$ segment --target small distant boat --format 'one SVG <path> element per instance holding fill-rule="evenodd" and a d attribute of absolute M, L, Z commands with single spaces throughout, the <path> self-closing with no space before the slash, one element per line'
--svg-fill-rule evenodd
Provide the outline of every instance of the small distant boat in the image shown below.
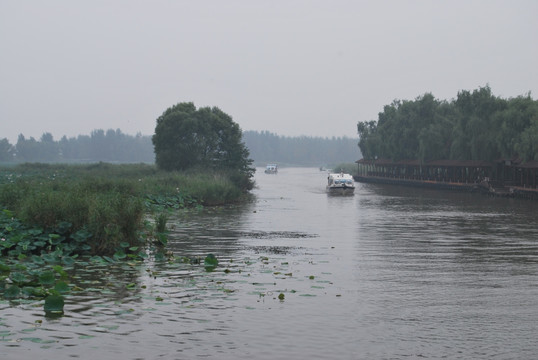
<path fill-rule="evenodd" d="M 355 186 L 353 177 L 349 174 L 341 172 L 342 173 L 328 173 L 328 183 L 326 189 L 329 194 L 342 195 L 350 195 L 354 194 Z"/>
<path fill-rule="evenodd" d="M 266 174 L 277 174 L 278 170 L 278 168 L 277 164 L 267 164 L 265 171 Z"/>

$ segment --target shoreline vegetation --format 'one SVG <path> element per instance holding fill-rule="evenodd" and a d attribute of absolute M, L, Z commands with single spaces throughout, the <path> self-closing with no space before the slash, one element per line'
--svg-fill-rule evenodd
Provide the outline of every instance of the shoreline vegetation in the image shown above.
<path fill-rule="evenodd" d="M 18 164 L 39 162 L 41 163 L 88 164 L 100 161 L 113 164 L 128 163 L 144 163 L 151 164 L 155 162 L 155 155 L 152 143 L 152 136 L 139 134 L 131 135 L 124 133 L 119 129 L 95 129 L 89 134 L 80 134 L 75 137 L 67 138 L 65 135 L 56 140 L 50 132 L 46 132 L 37 138 L 20 134 L 16 142 L 11 142 L 6 138 L 0 138 L 0 163 Z M 361 157 L 358 145 L 359 137 L 334 137 L 330 138 L 301 136 L 293 137 L 279 135 L 266 131 L 261 132 L 249 130 L 242 133 L 242 139 L 249 151 L 249 157 L 259 164 L 274 162 L 281 164 L 293 164 L 299 166 L 317 166 L 337 162 L 353 162 Z"/>
<path fill-rule="evenodd" d="M 143 261 L 150 256 L 166 259 L 167 227 L 168 212 L 173 210 L 225 205 L 245 201 L 250 195 L 231 174 L 224 171 L 190 170 L 181 172 L 159 170 L 155 165 L 143 164 L 111 164 L 101 163 L 79 165 L 28 163 L 12 166 L 0 167 L 0 293 L 6 299 L 30 298 L 45 299 L 45 310 L 63 312 L 63 300 L 62 293 L 69 290 L 67 274 L 63 268 L 83 259 L 114 262 L 125 259 L 131 261 Z"/>
<path fill-rule="evenodd" d="M 179 209 L 208 206 L 216 206 L 239 202 L 248 195 L 224 172 L 203 172 L 194 170 L 183 172 L 158 170 L 156 166 L 147 164 L 127 164 L 115 165 L 107 163 L 98 163 L 87 165 L 77 165 L 26 163 L 12 167 L 0 167 L 0 205 L 3 211 L 26 226 L 40 229 L 44 231 L 59 230 L 63 234 L 70 236 L 80 231 L 88 231 L 91 235 L 92 240 L 91 250 L 84 247 L 84 251 L 89 250 L 92 255 L 109 255 L 115 251 L 120 243 L 125 241 L 132 245 L 136 242 L 139 230 L 143 227 L 144 214 L 160 214 L 167 209 Z M 5 244 L 1 249 L 3 255 L 8 250 Z"/>
<path fill-rule="evenodd" d="M 39 163 L 26 163 L 0 169 L 0 295 L 9 301 L 27 299 L 31 301 L 43 299 L 45 313 L 62 316 L 65 298 L 62 294 L 72 290 L 68 283 L 69 275 L 64 266 L 71 270 L 75 264 L 94 262 L 113 263 L 124 260 L 129 267 L 142 263 L 149 257 L 155 260 L 182 261 L 166 250 L 168 210 L 231 204 L 246 199 L 254 185 L 252 178 L 255 171 L 247 149 L 242 141 L 242 131 L 232 118 L 217 107 L 198 108 L 191 102 L 177 104 L 167 109 L 156 121 L 155 133 L 151 139 L 154 147 L 155 165 L 141 163 L 114 165 L 102 162 L 82 165 Z M 213 254 L 208 254 L 203 263 L 207 271 L 213 271 L 219 262 Z M 43 138 L 52 153 L 59 154 L 50 134 Z M 8 142 L 0 139 L 0 148 L 9 149 L 4 154 L 10 154 Z M 192 263 L 201 263 L 188 259 L 183 260 Z"/>

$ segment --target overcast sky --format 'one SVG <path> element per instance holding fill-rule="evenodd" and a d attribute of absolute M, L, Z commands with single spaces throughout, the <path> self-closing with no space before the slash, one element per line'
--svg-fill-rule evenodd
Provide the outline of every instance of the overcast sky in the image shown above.
<path fill-rule="evenodd" d="M 197 107 L 216 106 L 231 116 L 243 130 L 266 130 L 280 135 L 341 136 L 356 137 L 356 122 L 377 119 L 378 113 L 395 99 L 410 100 L 429 92 L 442 101 L 453 99 L 460 90 L 473 90 L 489 85 L 494 95 L 506 98 L 538 93 L 538 1 L 453 0 L 449 1 L 241 0 L 174 1 L 98 0 L 79 1 L 65 0 L 0 0 L 0 138 L 6 137 L 14 144 L 19 133 L 39 139 L 44 132 L 51 132 L 56 139 L 90 133 L 95 129 L 119 129 L 128 134 L 154 134 L 155 120 L 169 107 L 180 102 L 193 102 Z"/>

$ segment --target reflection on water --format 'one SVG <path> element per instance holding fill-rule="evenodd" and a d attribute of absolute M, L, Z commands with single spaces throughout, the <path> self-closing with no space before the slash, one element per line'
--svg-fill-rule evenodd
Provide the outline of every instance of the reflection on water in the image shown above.
<path fill-rule="evenodd" d="M 328 196 L 324 191 L 326 174 L 315 169 L 280 169 L 278 176 L 257 172 L 256 200 L 243 206 L 179 213 L 174 217 L 169 248 L 177 257 L 202 258 L 210 252 L 219 257 L 219 266 L 215 272 L 206 272 L 202 265 L 179 261 L 95 266 L 77 272 L 74 281 L 82 290 L 69 295 L 64 318 L 45 319 L 39 303 L 0 303 L 0 331 L 2 351 L 9 359 L 54 358 L 188 359 L 197 357 L 229 359 L 340 358 L 496 358 L 533 359 L 538 351 L 535 337 L 538 321 L 538 208 L 537 202 L 382 185 L 358 184 L 355 196 L 345 197 Z"/>

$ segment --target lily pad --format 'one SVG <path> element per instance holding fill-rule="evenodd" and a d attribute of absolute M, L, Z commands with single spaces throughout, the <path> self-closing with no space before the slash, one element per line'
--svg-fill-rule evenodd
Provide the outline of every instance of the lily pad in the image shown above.
<path fill-rule="evenodd" d="M 44 271 L 46 272 L 42 272 L 39 276 L 39 280 L 40 284 L 45 285 L 52 285 L 55 281 L 55 274 L 51 271 Z"/>
<path fill-rule="evenodd" d="M 64 300 L 63 296 L 59 295 L 49 295 L 46 299 L 45 297 L 44 309 L 46 313 L 56 314 L 63 313 L 64 304 Z"/>
<path fill-rule="evenodd" d="M 206 270 L 210 271 L 212 270 L 218 266 L 218 260 L 213 254 L 209 254 L 205 257 L 204 262 L 204 266 L 206 269 Z"/>
<path fill-rule="evenodd" d="M 26 276 L 26 275 L 20 272 L 13 272 L 15 273 L 11 273 L 10 276 L 11 280 L 16 283 L 25 283 L 29 281 L 29 280 Z"/>
<path fill-rule="evenodd" d="M 69 292 L 70 289 L 68 284 L 66 282 L 62 281 L 59 281 L 55 284 L 54 289 L 60 293 L 64 293 Z"/>
<path fill-rule="evenodd" d="M 10 272 L 10 268 L 9 266 L 5 264 L 0 262 L 0 272 L 3 273 L 8 273 Z"/>
<path fill-rule="evenodd" d="M 21 292 L 20 288 L 16 285 L 12 285 L 6 289 L 4 293 L 4 297 L 7 299 L 11 299 L 19 297 L 20 292 Z"/>

